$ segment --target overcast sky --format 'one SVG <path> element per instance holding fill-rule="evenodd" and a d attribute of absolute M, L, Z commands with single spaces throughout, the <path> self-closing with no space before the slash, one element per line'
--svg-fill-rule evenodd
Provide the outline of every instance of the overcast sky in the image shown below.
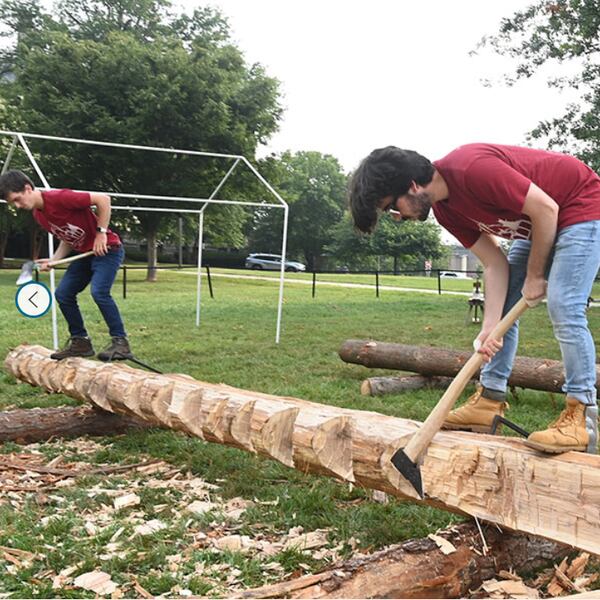
<path fill-rule="evenodd" d="M 208 3 L 221 9 L 230 22 L 233 38 L 250 63 L 259 62 L 265 66 L 268 74 L 280 79 L 285 111 L 279 132 L 260 153 L 307 150 L 314 150 L 335 155 L 347 172 L 354 169 L 360 160 L 374 148 L 391 144 L 416 150 L 433 160 L 464 143 L 482 141 L 516 144 L 524 143 L 526 132 L 543 119 L 559 115 L 566 102 L 565 95 L 546 86 L 543 80 L 523 82 L 512 88 L 500 86 L 485 89 L 480 79 L 510 71 L 511 62 L 488 51 L 477 57 L 468 56 L 482 36 L 496 32 L 501 19 L 532 3 L 524 0 L 343 0 L 213 0 Z M 187 10 L 202 3 L 193 0 L 173 2 Z"/>

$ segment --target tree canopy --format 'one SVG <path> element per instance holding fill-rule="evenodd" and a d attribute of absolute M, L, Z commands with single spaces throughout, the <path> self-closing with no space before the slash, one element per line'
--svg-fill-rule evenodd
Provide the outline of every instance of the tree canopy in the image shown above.
<path fill-rule="evenodd" d="M 560 88 L 566 86 L 580 90 L 580 100 L 569 105 L 563 115 L 540 123 L 531 133 L 532 139 L 545 139 L 551 148 L 573 152 L 595 169 L 600 170 L 600 64 L 598 60 L 600 49 L 600 0 L 541 0 L 503 20 L 497 34 L 482 39 L 481 46 L 491 48 L 496 52 L 515 58 L 516 64 L 513 76 L 506 77 L 509 85 L 521 78 L 528 78 L 540 72 L 543 66 L 552 67 L 553 73 L 548 78 L 549 85 Z M 567 74 L 556 76 L 554 67 L 567 64 L 569 68 Z"/>
<path fill-rule="evenodd" d="M 276 130 L 282 111 L 279 101 L 279 83 L 258 64 L 247 65 L 241 51 L 232 43 L 226 19 L 215 8 L 197 8 L 192 15 L 172 14 L 169 0 L 61 0 L 50 15 L 34 0 L 6 0 L 0 7 L 0 16 L 15 37 L 15 44 L 0 55 L 0 67 L 6 75 L 0 82 L 0 98 L 7 104 L 3 128 L 16 128 L 37 133 L 146 145 L 182 148 L 254 156 L 257 145 L 263 142 Z M 156 153 L 95 149 L 36 142 L 35 149 L 43 158 L 41 163 L 50 180 L 62 186 L 143 194 L 206 197 L 225 173 L 222 165 L 185 156 Z M 213 236 L 221 243 L 240 245 L 246 213 L 240 207 L 211 207 L 206 220 L 206 238 Z M 152 245 L 163 223 L 160 213 L 137 213 L 146 237 Z"/>

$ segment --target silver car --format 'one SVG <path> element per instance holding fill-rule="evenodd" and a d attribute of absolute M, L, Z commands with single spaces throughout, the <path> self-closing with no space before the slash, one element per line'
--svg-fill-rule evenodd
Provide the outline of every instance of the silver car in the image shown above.
<path fill-rule="evenodd" d="M 245 265 L 246 269 L 263 270 L 280 270 L 281 266 L 281 255 L 261 253 L 253 253 L 246 258 Z M 285 260 L 285 271 L 292 272 L 306 271 L 306 266 L 302 263 L 295 261 L 291 261 Z"/>

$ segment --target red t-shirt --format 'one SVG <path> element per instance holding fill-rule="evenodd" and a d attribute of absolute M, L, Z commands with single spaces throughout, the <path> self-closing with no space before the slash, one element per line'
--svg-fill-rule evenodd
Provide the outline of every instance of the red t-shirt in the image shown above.
<path fill-rule="evenodd" d="M 92 250 L 96 234 L 97 218 L 91 207 L 91 201 L 90 194 L 86 192 L 78 192 L 67 189 L 42 191 L 44 206 L 42 210 L 34 209 L 33 216 L 40 225 L 59 239 L 71 245 L 76 251 L 83 252 Z M 117 245 L 121 243 L 119 236 L 109 229 L 107 235 L 107 245 Z"/>
<path fill-rule="evenodd" d="M 482 232 L 508 239 L 529 239 L 531 235 L 531 223 L 528 217 L 521 212 L 527 193 L 532 182 L 550 196 L 559 205 L 558 230 L 576 223 L 600 219 L 600 177 L 581 161 L 569 155 L 521 147 L 478 143 L 461 146 L 433 164 L 442 176 L 448 187 L 449 197 L 433 204 L 433 211 L 439 223 L 451 233 L 466 247 L 472 246 L 478 239 Z"/>

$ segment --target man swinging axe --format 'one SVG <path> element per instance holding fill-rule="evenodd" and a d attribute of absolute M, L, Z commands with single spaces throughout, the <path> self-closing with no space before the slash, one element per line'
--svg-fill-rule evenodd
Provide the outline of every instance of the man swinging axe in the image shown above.
<path fill-rule="evenodd" d="M 0 176 L 0 195 L 11 205 L 19 209 L 31 211 L 36 221 L 61 241 L 52 258 L 38 261 L 39 271 L 48 271 L 52 268 L 48 263 L 62 259 L 73 251 L 84 253 L 92 250 L 92 254 L 71 262 L 55 292 L 55 297 L 69 327 L 70 338 L 65 348 L 52 354 L 50 358 L 58 360 L 74 356 L 87 357 L 95 354 L 77 302 L 77 295 L 90 284 L 92 296 L 106 322 L 112 341 L 106 349 L 98 354 L 98 358 L 104 361 L 133 359 L 132 354 L 119 310 L 110 292 L 120 266 L 124 257 L 124 251 L 119 236 L 109 229 L 111 210 L 111 201 L 109 196 L 97 193 L 78 192 L 66 189 L 43 191 L 36 189 L 30 178 L 20 171 L 12 170 Z M 96 206 L 96 213 L 92 212 L 91 206 Z"/>
<path fill-rule="evenodd" d="M 372 232 L 382 214 L 389 212 L 394 220 L 426 220 L 431 209 L 440 224 L 476 255 L 484 266 L 485 310 L 481 331 L 474 342 L 487 364 L 481 371 L 479 388 L 466 404 L 450 413 L 443 424 L 444 428 L 489 433 L 495 415 L 503 416 L 507 408 L 506 391 L 518 344 L 518 323 L 514 324 L 499 343 L 489 334 L 503 316 L 515 305 L 521 296 L 531 305 L 547 295 L 548 311 L 562 355 L 565 371 L 566 408 L 546 430 L 531 433 L 525 443 L 532 448 L 549 453 L 572 451 L 597 453 L 598 437 L 595 348 L 586 318 L 586 307 L 600 263 L 600 177 L 582 162 L 568 155 L 522 147 L 477 143 L 461 146 L 434 163 L 416 152 L 391 146 L 375 150 L 364 159 L 353 175 L 349 189 L 349 202 L 355 226 L 362 232 Z M 513 240 L 507 257 L 500 248 L 495 236 Z"/>

